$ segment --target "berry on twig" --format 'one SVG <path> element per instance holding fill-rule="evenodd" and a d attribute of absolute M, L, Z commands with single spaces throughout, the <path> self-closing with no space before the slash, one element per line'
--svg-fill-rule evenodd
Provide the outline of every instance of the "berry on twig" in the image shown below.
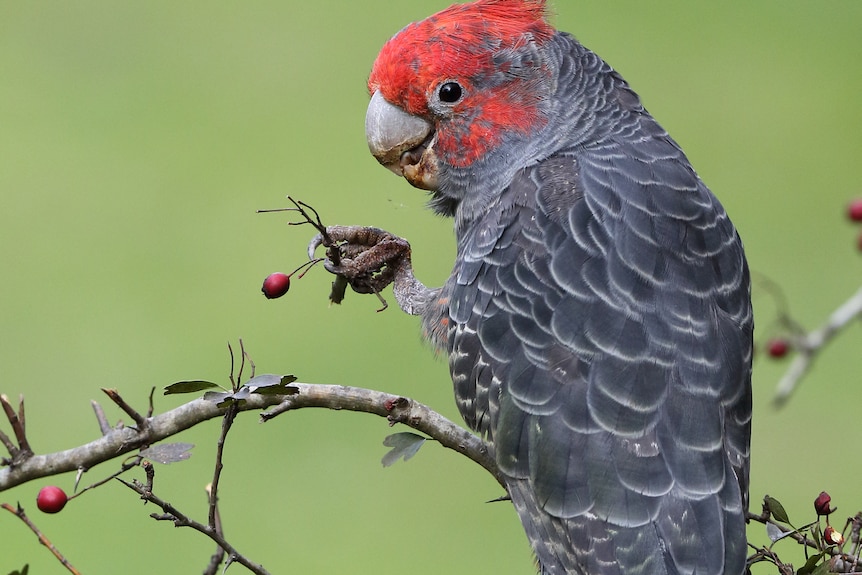
<path fill-rule="evenodd" d="M 57 513 L 62 510 L 67 502 L 68 498 L 64 491 L 60 488 L 56 486 L 44 486 L 39 492 L 37 496 L 37 507 L 42 511 L 46 513 Z"/>
<path fill-rule="evenodd" d="M 858 222 L 862 222 L 862 197 L 852 200 L 847 206 L 847 216 L 851 221 Z"/>
<path fill-rule="evenodd" d="M 785 338 L 774 338 L 769 341 L 766 346 L 768 355 L 773 358 L 778 359 L 785 357 L 790 350 L 790 344 Z"/>
<path fill-rule="evenodd" d="M 268 300 L 278 298 L 286 294 L 290 287 L 290 275 L 279 272 L 268 275 L 264 281 L 261 290 Z"/>

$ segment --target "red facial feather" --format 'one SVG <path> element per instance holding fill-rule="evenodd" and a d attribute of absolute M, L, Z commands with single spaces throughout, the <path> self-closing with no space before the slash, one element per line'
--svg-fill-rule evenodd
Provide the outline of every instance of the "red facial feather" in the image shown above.
<path fill-rule="evenodd" d="M 465 90 L 465 96 L 453 109 L 454 115 L 446 131 L 438 131 L 438 149 L 453 165 L 464 166 L 469 165 L 499 141 L 506 130 L 524 133 L 544 123 L 537 110 L 538 97 L 530 81 L 519 78 L 487 88 L 475 84 L 495 73 L 507 73 L 510 63 L 496 56 L 514 51 L 530 42 L 542 43 L 553 35 L 554 30 L 545 20 L 545 0 L 479 0 L 470 4 L 454 5 L 422 21 L 410 24 L 385 44 L 374 64 L 368 83 L 370 93 L 380 90 L 385 99 L 412 114 L 429 117 L 428 100 L 441 83 L 448 80 L 457 80 Z"/>

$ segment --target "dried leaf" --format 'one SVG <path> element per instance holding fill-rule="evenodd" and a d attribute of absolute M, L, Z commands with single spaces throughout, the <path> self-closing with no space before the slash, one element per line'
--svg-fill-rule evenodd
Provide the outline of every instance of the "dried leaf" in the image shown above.
<path fill-rule="evenodd" d="M 190 452 L 195 444 L 177 442 L 173 443 L 159 444 L 140 451 L 140 455 L 149 460 L 164 464 L 169 464 L 175 462 L 186 460 L 191 456 Z"/>
<path fill-rule="evenodd" d="M 771 523 L 766 523 L 766 529 L 767 535 L 773 543 L 779 540 L 787 535 L 782 529 L 775 525 Z"/>
<path fill-rule="evenodd" d="M 223 392 L 206 392 L 203 397 L 204 400 L 211 401 L 215 402 L 219 404 L 229 398 L 233 397 L 233 393 Z"/>
<path fill-rule="evenodd" d="M 291 395 L 299 392 L 298 388 L 289 386 L 289 384 L 297 380 L 297 377 L 293 375 L 284 375 L 264 374 L 250 379 L 242 388 L 247 389 L 252 393 L 264 395 Z"/>
<path fill-rule="evenodd" d="M 217 384 L 212 382 L 201 380 L 191 380 L 187 381 L 181 381 L 170 385 L 165 388 L 164 395 L 176 394 L 193 393 L 216 387 L 221 387 Z"/>
<path fill-rule="evenodd" d="M 415 455 L 424 443 L 427 438 L 410 432 L 400 432 L 402 433 L 391 434 L 384 439 L 383 445 L 393 448 L 382 457 L 382 463 L 384 467 L 390 466 L 402 457 L 405 462 Z"/>

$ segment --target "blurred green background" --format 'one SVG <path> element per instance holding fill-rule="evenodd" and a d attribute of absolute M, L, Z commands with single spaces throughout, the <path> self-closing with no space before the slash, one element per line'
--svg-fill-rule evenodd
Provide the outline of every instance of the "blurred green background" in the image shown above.
<path fill-rule="evenodd" d="M 0 2 L 0 391 L 12 397 L 25 394 L 31 444 L 41 454 L 83 444 L 99 434 L 88 403 L 112 386 L 143 410 L 149 389 L 192 377 L 226 382 L 229 367 L 226 342 L 243 338 L 260 372 L 295 373 L 302 381 L 360 385 L 415 397 L 457 420 L 446 368 L 420 340 L 417 321 L 394 309 L 376 314 L 377 299 L 349 294 L 343 306 L 327 307 L 328 273 L 314 269 L 281 300 L 266 301 L 258 288 L 270 271 L 290 271 L 301 263 L 312 229 L 287 227 L 285 214 L 257 215 L 254 210 L 286 206 L 287 193 L 315 205 L 327 223 L 376 225 L 411 239 L 418 276 L 431 286 L 444 281 L 453 257 L 452 225 L 424 210 L 424 196 L 378 166 L 368 153 L 364 139 L 365 79 L 380 45 L 401 27 L 448 5 L 448 0 L 335 2 L 11 2 Z M 553 19 L 619 69 L 688 154 L 703 178 L 721 198 L 744 237 L 752 268 L 780 283 L 799 322 L 812 328 L 859 286 L 862 276 L 854 229 L 842 218 L 845 202 L 862 191 L 859 170 L 862 149 L 861 3 L 856 0 L 710 3 L 556 0 Z M 381 468 L 386 422 L 372 416 L 304 410 L 261 425 L 253 413 L 240 417 L 227 444 L 221 506 L 228 539 L 274 573 L 532 573 L 529 549 L 510 505 L 484 503 L 502 494 L 491 478 L 464 458 L 429 444 L 410 463 Z M 860 404 L 860 328 L 857 324 L 827 350 L 788 407 L 777 412 L 768 401 L 786 364 L 757 360 L 751 494 L 756 506 L 765 492 L 783 501 L 792 518 L 809 519 L 813 498 L 826 488 L 844 515 L 862 508 L 852 427 Z M 41 515 L 32 503 L 40 486 L 53 482 L 71 491 L 73 475 L 28 483 L 0 495 L 0 501 L 20 502 L 72 563 L 88 573 L 192 573 L 201 571 L 214 547 L 196 533 L 155 522 L 133 493 L 116 483 L 87 494 L 56 516 Z M 198 444 L 190 461 L 157 468 L 156 492 L 202 520 L 219 423 L 212 421 L 178 437 Z M 16 518 L 0 515 L 0 574 L 30 563 L 32 574 L 65 572 Z M 759 341 L 775 330 L 773 301 L 755 287 Z M 116 461 L 91 469 L 82 482 L 93 482 L 117 468 Z M 156 411 L 171 409 L 187 398 L 156 396 Z"/>

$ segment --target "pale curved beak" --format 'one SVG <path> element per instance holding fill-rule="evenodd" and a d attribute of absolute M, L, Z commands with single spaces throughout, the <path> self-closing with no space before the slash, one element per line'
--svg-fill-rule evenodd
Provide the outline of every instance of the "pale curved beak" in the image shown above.
<path fill-rule="evenodd" d="M 379 91 L 375 91 L 368 105 L 365 124 L 367 142 L 371 152 L 380 163 L 398 175 L 405 177 L 412 185 L 425 189 L 433 189 L 436 184 L 436 161 L 432 149 L 432 140 L 434 133 L 434 127 L 431 123 L 388 102 Z"/>

